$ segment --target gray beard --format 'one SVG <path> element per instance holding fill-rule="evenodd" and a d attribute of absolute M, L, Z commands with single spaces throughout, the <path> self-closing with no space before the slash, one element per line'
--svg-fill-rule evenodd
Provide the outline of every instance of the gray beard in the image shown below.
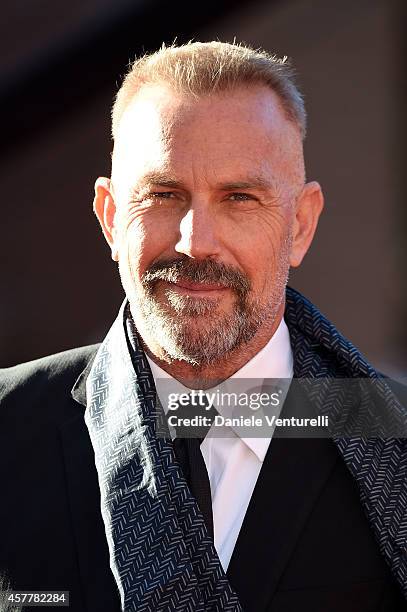
<path fill-rule="evenodd" d="M 136 308 L 131 308 L 137 329 L 148 346 L 151 342 L 159 346 L 163 352 L 162 358 L 167 361 L 180 360 L 197 367 L 213 364 L 223 359 L 231 352 L 249 342 L 265 322 L 274 321 L 284 297 L 288 276 L 288 269 L 284 275 L 280 275 L 275 284 L 273 293 L 266 305 L 243 298 L 237 299 L 230 314 L 216 314 L 217 303 L 212 300 L 199 299 L 182 296 L 169 290 L 165 293 L 171 310 L 164 309 L 151 292 L 137 299 Z M 202 324 L 197 323 L 197 317 L 202 317 Z"/>
<path fill-rule="evenodd" d="M 275 320 L 284 299 L 289 270 L 289 257 L 292 241 L 291 231 L 289 227 L 280 246 L 276 260 L 274 277 L 267 300 L 262 302 L 255 298 L 251 298 L 251 289 L 249 280 L 240 272 L 211 261 L 206 261 L 198 264 L 185 258 L 174 262 L 159 262 L 151 267 L 145 274 L 142 285 L 137 292 L 133 284 L 130 298 L 127 292 L 135 325 L 146 345 L 154 352 L 153 347 L 157 347 L 160 352 L 160 358 L 168 362 L 176 360 L 183 361 L 197 368 L 215 364 L 224 359 L 232 352 L 250 341 L 265 323 L 270 327 Z M 176 281 L 179 274 L 196 282 L 217 282 L 230 288 L 236 296 L 230 314 L 217 313 L 217 301 L 180 294 L 170 289 L 165 290 L 167 305 L 160 304 L 154 291 L 157 280 Z"/>

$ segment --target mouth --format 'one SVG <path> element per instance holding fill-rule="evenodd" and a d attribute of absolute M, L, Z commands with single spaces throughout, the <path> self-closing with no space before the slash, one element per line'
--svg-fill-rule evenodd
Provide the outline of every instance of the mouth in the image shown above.
<path fill-rule="evenodd" d="M 228 290 L 229 288 L 219 284 L 195 282 L 187 280 L 180 279 L 175 282 L 167 282 L 170 288 L 180 294 L 184 295 L 188 295 L 196 297 L 217 297 Z"/>

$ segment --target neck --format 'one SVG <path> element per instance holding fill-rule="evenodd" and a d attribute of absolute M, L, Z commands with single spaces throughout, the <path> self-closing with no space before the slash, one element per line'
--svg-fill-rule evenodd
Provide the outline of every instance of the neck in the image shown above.
<path fill-rule="evenodd" d="M 243 367 L 247 363 L 268 343 L 276 331 L 282 319 L 284 313 L 285 301 L 283 301 L 273 321 L 268 325 L 262 326 L 255 334 L 250 341 L 225 354 L 222 358 L 209 364 L 201 365 L 194 365 L 182 360 L 167 361 L 160 357 L 160 352 L 159 348 L 147 343 L 142 339 L 143 348 L 148 356 L 160 367 L 171 376 L 187 387 L 194 389 L 208 389 L 221 383 Z"/>

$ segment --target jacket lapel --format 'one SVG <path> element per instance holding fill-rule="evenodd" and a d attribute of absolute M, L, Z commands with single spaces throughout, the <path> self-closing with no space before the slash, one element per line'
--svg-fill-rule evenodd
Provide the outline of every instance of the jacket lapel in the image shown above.
<path fill-rule="evenodd" d="M 79 570 L 87 610 L 104 609 L 114 612 L 120 610 L 120 600 L 114 579 L 109 567 L 109 555 L 102 517 L 100 510 L 100 494 L 93 450 L 84 420 L 84 411 L 86 404 L 86 379 L 92 364 L 94 354 L 72 389 L 74 413 L 60 428 L 67 483 L 67 489 L 72 522 L 78 557 Z"/>
<path fill-rule="evenodd" d="M 273 436 L 258 479 L 233 553 L 227 573 L 232 585 L 236 590 L 245 612 L 261 612 L 267 608 L 277 587 L 280 578 L 288 562 L 307 519 L 328 479 L 339 456 L 332 442 L 327 439 L 284 438 Z M 304 407 L 313 415 L 313 409 L 304 395 L 296 386 L 291 385 L 281 415 L 283 417 L 299 413 L 304 414 Z M 299 411 L 299 403 L 303 407 Z"/>

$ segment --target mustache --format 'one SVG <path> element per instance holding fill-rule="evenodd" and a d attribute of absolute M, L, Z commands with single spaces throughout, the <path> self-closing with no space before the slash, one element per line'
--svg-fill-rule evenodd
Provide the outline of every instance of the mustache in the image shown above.
<path fill-rule="evenodd" d="M 157 280 L 163 280 L 169 282 L 176 282 L 181 279 L 199 283 L 207 282 L 208 283 L 219 284 L 234 289 L 239 295 L 244 296 L 249 292 L 251 285 L 247 276 L 237 269 L 212 259 L 208 259 L 197 261 L 186 257 L 184 258 L 175 258 L 158 261 L 151 265 L 142 276 L 141 281 L 147 288 L 151 288 Z"/>

